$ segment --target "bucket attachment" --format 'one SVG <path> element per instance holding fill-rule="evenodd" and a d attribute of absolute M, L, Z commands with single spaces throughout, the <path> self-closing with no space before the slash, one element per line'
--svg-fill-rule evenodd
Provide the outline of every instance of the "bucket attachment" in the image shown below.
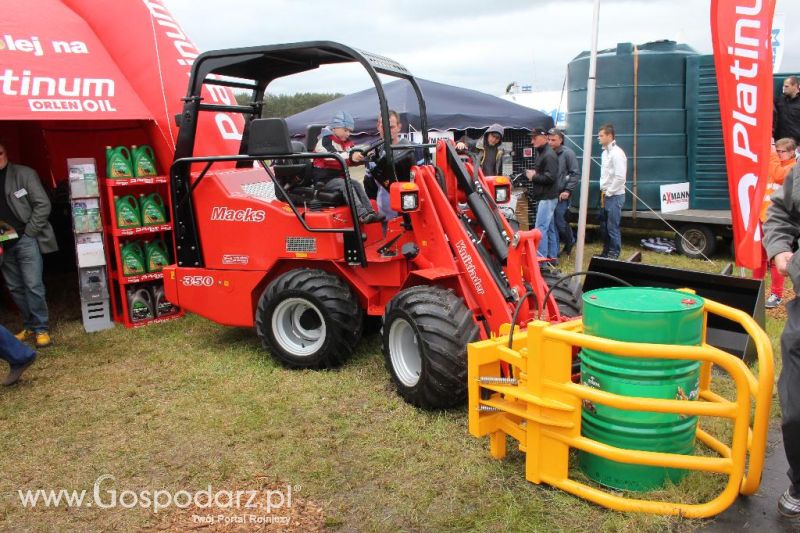
<path fill-rule="evenodd" d="M 763 281 L 732 276 L 672 268 L 597 257 L 592 257 L 588 271 L 610 274 L 635 286 L 679 289 L 689 287 L 699 296 L 745 312 L 763 329 L 765 321 Z M 719 316 L 710 315 L 707 326 L 707 341 L 710 345 L 738 356 L 751 363 L 755 358 L 755 348 L 752 340 L 740 324 Z M 617 285 L 612 281 L 602 277 L 589 275 L 585 279 L 582 292 Z"/>
<path fill-rule="evenodd" d="M 526 331 L 517 330 L 509 347 L 508 324 L 501 329 L 502 336 L 470 344 L 468 352 L 469 431 L 475 437 L 489 436 L 491 455 L 499 460 L 505 456 L 507 435 L 517 440 L 521 451 L 526 452 L 526 479 L 537 484 L 545 483 L 612 509 L 699 518 L 714 516 L 729 507 L 739 494 L 752 495 L 759 487 L 763 467 L 774 375 L 772 350 L 769 338 L 748 313 L 704 298 L 703 313 L 706 324 L 718 319 L 732 322 L 749 335 L 758 360 L 758 376 L 752 373 L 741 359 L 709 344 L 704 329 L 700 346 L 653 344 L 616 341 L 585 334 L 582 319 L 556 324 L 540 321 L 531 322 Z M 619 463 L 720 473 L 727 476 L 727 484 L 720 494 L 706 503 L 694 504 L 630 498 L 570 479 L 568 467 L 571 448 Z M 571 362 L 574 346 L 623 357 L 700 361 L 698 401 L 624 396 L 573 382 L 571 378 Z M 582 433 L 582 406 L 588 403 L 637 412 L 669 413 L 698 418 L 695 438 L 716 456 L 706 456 L 625 449 L 591 439 Z M 726 372 L 735 383 L 735 399 L 728 400 L 711 390 L 712 369 L 715 365 Z M 704 417 L 730 418 L 733 426 L 732 436 L 724 443 L 700 427 Z M 509 365 L 511 373 L 501 373 L 501 365 Z"/>

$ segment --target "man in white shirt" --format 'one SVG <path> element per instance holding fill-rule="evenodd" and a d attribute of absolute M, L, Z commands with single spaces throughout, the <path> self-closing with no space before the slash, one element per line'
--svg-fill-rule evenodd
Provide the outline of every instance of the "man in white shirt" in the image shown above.
<path fill-rule="evenodd" d="M 610 124 L 604 124 L 598 130 L 598 140 L 602 147 L 600 184 L 602 208 L 600 219 L 600 230 L 603 240 L 603 249 L 600 256 L 615 259 L 619 257 L 621 249 L 621 232 L 620 228 L 621 214 L 625 199 L 625 188 L 627 168 L 627 157 L 621 148 L 616 145 L 614 127 Z"/>

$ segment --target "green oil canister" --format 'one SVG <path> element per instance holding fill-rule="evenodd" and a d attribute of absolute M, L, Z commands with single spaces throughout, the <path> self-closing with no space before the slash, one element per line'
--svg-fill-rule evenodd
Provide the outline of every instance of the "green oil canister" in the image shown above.
<path fill-rule="evenodd" d="M 148 272 L 161 272 L 165 266 L 169 265 L 170 261 L 170 256 L 166 245 L 163 240 L 157 239 L 151 242 L 149 241 L 145 243 L 144 248 L 145 266 Z"/>
<path fill-rule="evenodd" d="M 116 215 L 117 227 L 121 229 L 140 227 L 142 224 L 138 203 L 135 197 L 131 195 L 127 195 L 122 197 L 114 197 Z"/>
<path fill-rule="evenodd" d="M 120 249 L 120 257 L 122 262 L 123 276 L 129 276 L 140 275 L 146 273 L 145 255 L 141 245 L 136 240 L 123 245 Z"/>
<path fill-rule="evenodd" d="M 113 179 L 128 177 L 133 177 L 133 169 L 130 150 L 124 146 L 118 146 L 114 148 L 107 146 L 106 149 L 107 173 L 107 177 Z"/>
<path fill-rule="evenodd" d="M 128 305 L 131 322 L 137 322 L 150 319 L 155 318 L 153 300 L 151 293 L 146 287 L 136 286 L 132 286 L 127 289 Z"/>
<path fill-rule="evenodd" d="M 137 177 L 157 176 L 154 152 L 149 145 L 143 145 L 139 146 L 133 145 L 131 151 L 133 174 Z"/>
<path fill-rule="evenodd" d="M 669 289 L 632 287 L 615 287 L 590 291 L 584 294 L 584 329 L 587 334 L 619 341 L 693 346 L 701 344 L 703 328 L 703 299 L 694 295 Z M 699 361 L 685 360 L 623 357 L 584 348 L 581 352 L 581 381 L 584 385 L 623 396 L 651 398 L 696 400 L 699 392 Z M 596 441 L 625 449 L 690 455 L 694 452 L 697 417 L 678 414 L 623 410 L 592 402 L 583 401 L 581 434 Z M 641 491 L 660 488 L 669 480 L 677 483 L 687 472 L 681 469 L 629 464 L 610 460 L 580 450 L 579 466 L 586 475 L 599 483 L 615 489 Z"/>
<path fill-rule="evenodd" d="M 158 225 L 166 223 L 166 215 L 165 206 L 162 197 L 157 193 L 153 193 L 146 196 L 142 194 L 139 199 L 142 224 L 145 226 Z"/>

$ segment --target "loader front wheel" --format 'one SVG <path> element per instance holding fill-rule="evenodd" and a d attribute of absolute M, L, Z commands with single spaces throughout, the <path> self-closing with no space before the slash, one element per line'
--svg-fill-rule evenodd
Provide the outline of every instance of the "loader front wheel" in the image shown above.
<path fill-rule="evenodd" d="M 551 292 L 562 317 L 573 318 L 580 316 L 582 313 L 582 290 L 568 282 L 562 282 Z M 541 274 L 549 289 L 561 279 L 558 274 L 542 269 Z"/>
<path fill-rule="evenodd" d="M 419 286 L 400 291 L 386 307 L 383 331 L 383 348 L 386 367 L 398 392 L 408 403 L 424 409 L 443 409 L 463 404 L 466 398 L 467 372 L 467 344 L 477 339 L 479 331 L 471 312 L 463 300 L 452 291 L 438 287 Z"/>
<path fill-rule="evenodd" d="M 280 276 L 269 285 L 260 298 L 256 314 L 256 331 L 264 346 L 280 362 L 289 368 L 329 368 L 339 366 L 351 355 L 355 346 L 360 339 L 363 327 L 363 312 L 350 288 L 337 277 L 320 270 L 310 269 L 296 269 Z"/>

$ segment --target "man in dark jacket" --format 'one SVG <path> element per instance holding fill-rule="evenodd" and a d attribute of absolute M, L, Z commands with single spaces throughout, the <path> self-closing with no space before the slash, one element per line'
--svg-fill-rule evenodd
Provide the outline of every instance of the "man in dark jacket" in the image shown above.
<path fill-rule="evenodd" d="M 504 151 L 501 145 L 504 132 L 504 128 L 498 124 L 491 124 L 482 137 L 476 141 L 464 136 L 456 143 L 456 149 L 460 151 L 468 150 L 478 155 L 481 168 L 485 176 L 496 176 L 503 175 L 502 166 L 502 159 L 504 155 Z"/>
<path fill-rule="evenodd" d="M 788 474 L 790 485 L 778 501 L 778 511 L 785 516 L 795 518 L 800 517 L 800 386 L 800 302 L 800 298 L 795 298 L 786 305 L 787 317 L 781 337 L 782 368 L 778 382 L 778 393 L 781 407 L 783 444 L 789 467 Z M 772 197 L 772 202 L 767 210 L 767 218 L 763 225 L 764 243 L 768 258 L 772 260 L 780 273 L 790 277 L 795 287 L 800 287 L 800 254 L 797 250 L 797 241 L 800 234 L 800 166 L 795 165 L 782 186 Z"/>
<path fill-rule="evenodd" d="M 580 180 L 578 163 L 574 151 L 568 147 L 564 146 L 564 134 L 561 130 L 554 128 L 548 131 L 549 144 L 557 155 L 559 164 L 558 179 L 559 200 L 556 207 L 553 219 L 559 242 L 565 244 L 561 253 L 568 256 L 575 243 L 575 239 L 572 229 L 566 219 L 572 196 Z"/>
<path fill-rule="evenodd" d="M 12 227 L 20 237 L 3 241 L 3 261 L 0 269 L 13 299 L 22 314 L 24 328 L 15 336 L 22 341 L 34 336 L 37 349 L 51 344 L 48 323 L 48 311 L 42 277 L 43 269 L 42 253 L 54 252 L 58 249 L 54 233 L 48 219 L 51 209 L 50 201 L 35 171 L 31 168 L 9 162 L 6 146 L 0 142 L 0 189 L 4 193 L 0 199 L 0 219 Z"/>
<path fill-rule="evenodd" d="M 557 234 L 551 224 L 558 198 L 558 157 L 549 145 L 547 133 L 544 129 L 536 128 L 532 131 L 532 144 L 534 148 L 534 169 L 526 169 L 525 174 L 528 181 L 527 186 L 527 194 L 529 205 L 536 203 L 535 218 L 531 217 L 531 212 L 529 208 L 529 226 L 538 229 L 541 234 L 541 239 L 538 249 L 539 254 L 544 257 L 550 257 L 557 263 L 558 249 Z"/>
<path fill-rule="evenodd" d="M 775 99 L 774 105 L 773 122 L 773 137 L 775 140 L 788 137 L 794 139 L 797 144 L 800 145 L 800 85 L 796 76 L 789 76 L 784 80 L 782 96 Z"/>

